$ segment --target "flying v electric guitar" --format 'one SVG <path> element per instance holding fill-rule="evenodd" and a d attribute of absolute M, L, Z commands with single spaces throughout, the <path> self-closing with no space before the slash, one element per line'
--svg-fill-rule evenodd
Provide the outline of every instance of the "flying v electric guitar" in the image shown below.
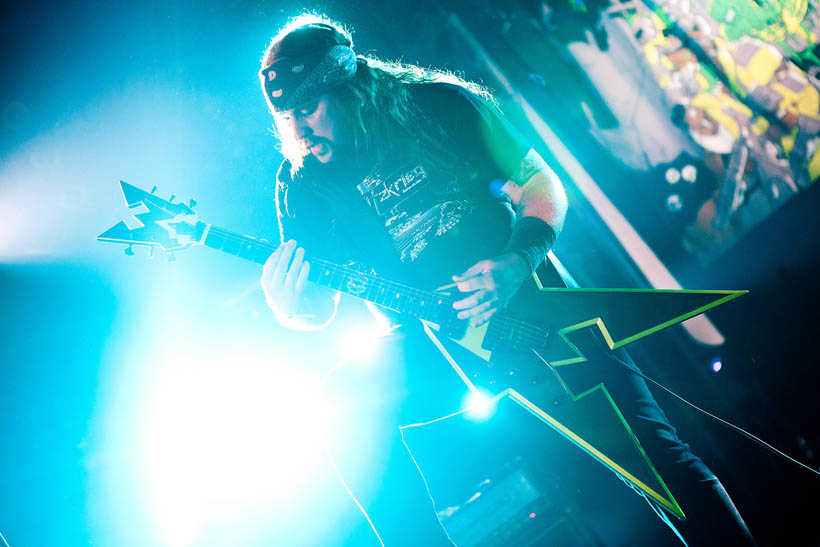
<path fill-rule="evenodd" d="M 743 295 L 747 291 L 548 288 L 543 286 L 536 273 L 526 282 L 504 310 L 477 329 L 456 318 L 452 303 L 459 296 L 449 293 L 453 285 L 434 291 L 421 290 L 312 257 L 309 280 L 421 320 L 428 335 L 470 389 L 479 387 L 500 397 L 509 396 L 559 433 L 681 519 L 685 514 L 652 464 L 603 383 L 573 391 L 561 375 L 565 367 L 583 366 L 588 359 L 581 341 L 590 338 L 591 330 L 611 351 Z M 132 245 L 158 247 L 170 253 L 193 245 L 202 245 L 262 264 L 278 245 L 235 233 L 198 220 L 191 206 L 169 201 L 121 181 L 124 198 L 140 225 L 132 230 L 122 221 L 97 237 L 100 241 L 128 244 L 126 254 L 133 254 Z M 478 358 L 454 359 L 455 343 Z"/>

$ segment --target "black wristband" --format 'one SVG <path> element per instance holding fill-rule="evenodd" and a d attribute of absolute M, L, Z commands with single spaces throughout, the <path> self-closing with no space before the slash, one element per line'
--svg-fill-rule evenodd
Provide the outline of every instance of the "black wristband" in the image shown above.
<path fill-rule="evenodd" d="M 539 266 L 554 243 L 557 235 L 554 229 L 545 221 L 536 217 L 527 216 L 518 220 L 514 226 L 510 239 L 505 247 L 503 252 L 516 252 L 523 258 L 529 266 L 531 274 Z"/>

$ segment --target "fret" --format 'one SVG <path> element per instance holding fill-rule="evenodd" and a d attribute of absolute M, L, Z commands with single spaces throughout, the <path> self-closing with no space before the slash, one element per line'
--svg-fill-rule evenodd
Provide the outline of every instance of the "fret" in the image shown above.
<path fill-rule="evenodd" d="M 339 289 L 341 286 L 341 279 L 338 272 L 335 268 L 329 269 L 328 285 L 330 288 Z"/>
<path fill-rule="evenodd" d="M 385 301 L 386 288 L 384 283 L 379 283 L 378 287 L 378 291 L 374 297 L 373 301 L 380 305 L 384 305 Z"/>
<path fill-rule="evenodd" d="M 380 304 L 385 307 L 390 309 L 396 311 L 394 303 L 392 301 L 394 292 L 388 283 L 384 283 L 380 296 Z"/>
<path fill-rule="evenodd" d="M 328 268 L 324 271 L 323 280 L 323 284 L 329 288 L 336 288 L 334 282 L 336 278 L 333 268 Z"/>
<path fill-rule="evenodd" d="M 256 246 L 248 239 L 238 241 L 239 245 L 239 249 L 237 253 L 238 257 L 248 260 L 252 260 L 255 256 L 255 252 Z"/>
<path fill-rule="evenodd" d="M 274 250 L 276 249 L 276 245 L 247 236 L 225 230 L 215 226 L 211 226 L 203 244 L 207 246 L 239 257 L 248 260 L 263 264 Z"/>
<path fill-rule="evenodd" d="M 338 290 L 342 290 L 344 283 L 345 279 L 344 272 L 333 271 L 331 275 L 331 287 Z"/>
<path fill-rule="evenodd" d="M 258 243 L 253 247 L 253 252 L 249 259 L 260 264 L 264 264 L 276 248 Z"/>
<path fill-rule="evenodd" d="M 399 304 L 398 300 L 396 296 L 396 292 L 392 286 L 387 286 L 387 290 L 385 295 L 387 300 L 387 304 L 393 309 L 396 309 L 396 311 L 401 311 L 397 309 Z"/>
<path fill-rule="evenodd" d="M 212 229 L 207 235 L 206 240 L 202 243 L 206 246 L 213 248 L 217 250 L 222 250 L 222 246 L 225 240 L 224 236 L 218 233 L 218 229 Z"/>
<path fill-rule="evenodd" d="M 375 302 L 375 297 L 378 293 L 378 288 L 380 284 L 379 280 L 375 278 L 371 279 L 365 292 L 361 297 L 370 302 Z"/>
<path fill-rule="evenodd" d="M 419 309 L 419 317 L 423 318 L 427 317 L 430 311 L 429 300 L 427 297 L 421 298 Z"/>
<path fill-rule="evenodd" d="M 388 286 L 386 293 L 388 299 L 388 303 L 391 307 L 397 311 L 401 312 L 403 311 L 398 308 L 404 303 L 399 300 L 399 295 L 393 286 Z"/>
<path fill-rule="evenodd" d="M 380 305 L 387 307 L 387 295 L 389 291 L 388 284 L 382 280 L 377 285 L 378 289 L 374 297 L 374 302 Z"/>
<path fill-rule="evenodd" d="M 443 316 L 443 314 L 438 310 L 433 307 L 428 308 L 420 318 L 430 321 L 440 323 Z"/>
<path fill-rule="evenodd" d="M 422 305 L 424 301 L 424 296 L 418 296 L 413 299 L 413 306 L 409 313 L 415 317 L 420 317 L 422 309 Z"/>
<path fill-rule="evenodd" d="M 383 295 L 384 300 L 386 305 L 394 309 L 396 305 L 395 298 L 396 293 L 395 289 L 391 283 L 385 283 L 385 291 Z"/>
<path fill-rule="evenodd" d="M 424 296 L 415 295 L 411 300 L 408 307 L 408 313 L 415 317 L 419 317 L 421 309 L 421 304 L 424 300 Z"/>
<path fill-rule="evenodd" d="M 332 288 L 336 288 L 334 286 L 336 277 L 333 270 L 329 268 L 326 272 L 326 276 L 324 279 L 327 287 Z"/>
<path fill-rule="evenodd" d="M 428 320 L 435 320 L 441 317 L 440 307 L 437 303 L 438 299 L 436 298 L 432 298 L 427 300 L 426 307 L 427 307 L 426 312 Z"/>
<path fill-rule="evenodd" d="M 425 313 L 428 320 L 434 320 L 438 319 L 441 315 L 435 299 L 428 299 L 427 301 Z"/>
<path fill-rule="evenodd" d="M 400 299 L 400 293 L 395 291 L 391 290 L 390 299 L 391 306 L 402 314 L 404 312 L 399 308 L 400 304 L 399 297 Z"/>
<path fill-rule="evenodd" d="M 329 275 L 329 272 L 321 263 L 310 261 L 311 265 L 311 269 L 308 276 L 308 280 L 312 282 L 323 286 L 327 286 L 327 279 Z"/>
<path fill-rule="evenodd" d="M 241 244 L 238 240 L 231 238 L 225 238 L 221 250 L 227 253 L 238 256 L 241 248 Z"/>
<path fill-rule="evenodd" d="M 406 298 L 405 305 L 406 313 L 415 317 L 416 315 L 416 309 L 418 305 L 418 301 L 419 297 L 412 294 L 405 297 Z"/>
<path fill-rule="evenodd" d="M 425 298 L 423 294 L 414 294 L 408 306 L 408 313 L 416 317 L 420 317 L 420 313 L 422 309 L 422 303 Z"/>

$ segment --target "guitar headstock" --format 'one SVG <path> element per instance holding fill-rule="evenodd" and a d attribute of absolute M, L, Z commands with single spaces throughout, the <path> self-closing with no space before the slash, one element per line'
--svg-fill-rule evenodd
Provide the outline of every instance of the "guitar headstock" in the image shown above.
<path fill-rule="evenodd" d="M 132 229 L 122 220 L 96 238 L 100 241 L 125 244 L 129 246 L 125 252 L 129 255 L 133 255 L 132 245 L 158 248 L 169 253 L 202 243 L 207 225 L 199 220 L 193 210 L 196 203 L 192 199 L 189 204 L 173 203 L 174 195 L 166 200 L 155 195 L 156 186 L 150 193 L 120 180 L 123 197 L 139 226 Z"/>

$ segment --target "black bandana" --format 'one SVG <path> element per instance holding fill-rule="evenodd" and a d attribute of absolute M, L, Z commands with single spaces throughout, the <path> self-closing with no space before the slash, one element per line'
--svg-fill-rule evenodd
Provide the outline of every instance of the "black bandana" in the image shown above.
<path fill-rule="evenodd" d="M 356 56 L 351 47 L 344 45 L 335 45 L 329 49 L 311 53 L 296 57 L 277 59 L 270 65 L 260 70 L 259 75 L 263 90 L 270 108 L 274 111 L 288 110 L 310 101 L 338 83 L 353 77 L 356 71 Z"/>

